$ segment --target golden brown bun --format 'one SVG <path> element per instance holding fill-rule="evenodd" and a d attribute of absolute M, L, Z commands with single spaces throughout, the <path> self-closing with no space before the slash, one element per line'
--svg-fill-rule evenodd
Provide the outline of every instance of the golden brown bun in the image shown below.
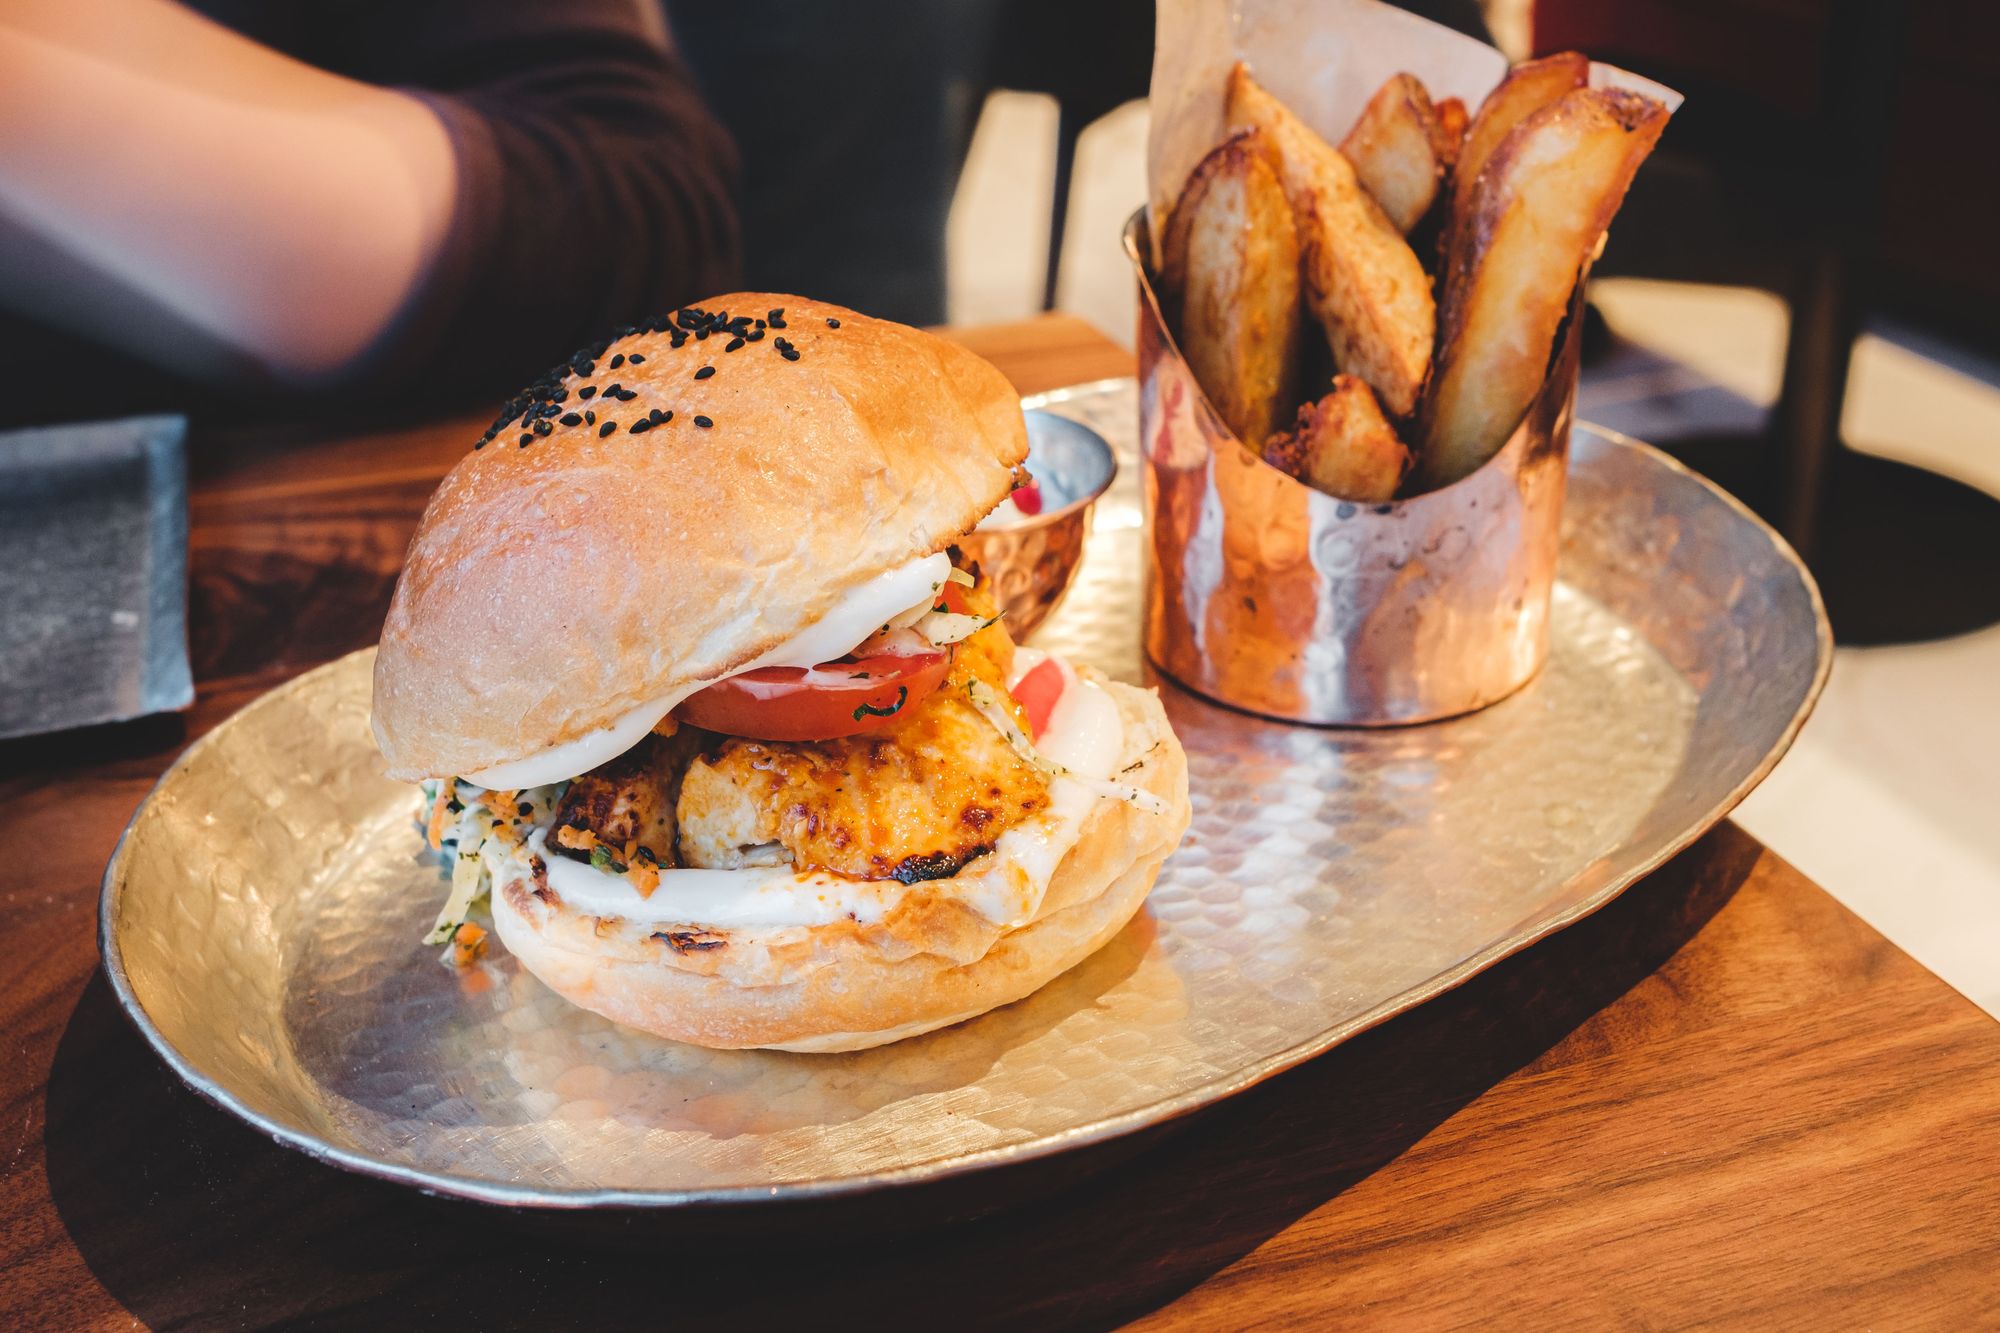
<path fill-rule="evenodd" d="M 403 779 L 474 773 L 585 735 L 686 683 L 723 675 L 820 618 L 850 586 L 952 543 L 1007 496 L 1027 442 L 1017 395 L 998 370 L 962 347 L 917 330 L 793 296 L 736 292 L 704 303 L 703 309 L 758 317 L 783 307 L 786 326 L 728 353 L 729 337 L 689 338 L 676 350 L 667 331 L 631 333 L 602 351 L 587 378 L 572 372 L 544 383 L 565 393 L 560 412 L 595 411 L 598 424 L 551 427 L 522 448 L 520 421 L 460 460 L 424 512 L 390 606 L 374 671 L 374 729 L 391 775 Z M 634 435 L 628 426 L 658 408 L 674 419 Z M 615 384 L 638 397 L 616 402 L 604 392 Z M 775 345 L 781 337 L 799 354 L 789 361 Z"/>
<path fill-rule="evenodd" d="M 1095 803 L 1076 843 L 1056 868 L 1035 918 L 1019 929 L 1004 931 L 952 902 L 950 880 L 920 884 L 879 924 L 863 927 L 850 922 L 750 935 L 704 932 L 709 947 L 674 948 L 660 925 L 588 916 L 537 895 L 522 878 L 495 889 L 492 911 L 502 942 L 530 972 L 570 1001 L 625 1025 L 680 1041 L 716 1048 L 776 1047 L 817 1051 L 859 1050 L 961 1021 L 1027 996 L 1107 943 L 1137 913 L 1165 858 L 1179 842 L 1189 818 L 1185 756 L 1154 693 L 1107 683 L 1125 724 L 1124 776 L 1166 801 L 1166 813 L 1152 815 L 1109 797 Z"/>

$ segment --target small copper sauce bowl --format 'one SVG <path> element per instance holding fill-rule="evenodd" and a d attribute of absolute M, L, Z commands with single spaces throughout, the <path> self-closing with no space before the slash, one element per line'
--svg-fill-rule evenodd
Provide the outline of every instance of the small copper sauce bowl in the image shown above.
<path fill-rule="evenodd" d="M 1041 497 L 1040 512 L 1027 515 L 1007 503 L 957 542 L 966 558 L 977 563 L 991 583 L 1009 633 L 1017 642 L 1026 638 L 1060 605 L 1080 568 L 1092 507 L 1115 480 L 1116 465 L 1110 445 L 1087 425 L 1032 408 L 1025 412 L 1029 438 L 1028 470 Z"/>

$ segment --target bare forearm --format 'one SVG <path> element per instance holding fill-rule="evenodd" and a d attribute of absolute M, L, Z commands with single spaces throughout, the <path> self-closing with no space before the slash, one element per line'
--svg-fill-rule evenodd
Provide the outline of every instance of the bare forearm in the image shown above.
<path fill-rule="evenodd" d="M 0 211 L 19 229 L 69 253 L 82 273 L 101 275 L 106 287 L 142 293 L 176 317 L 292 380 L 335 375 L 383 330 L 421 278 L 447 224 L 454 189 L 451 149 L 435 116 L 413 99 L 304 66 L 155 0 L 63 7 L 25 0 L 20 10 L 0 18 Z M 144 43 L 135 43 L 130 24 L 99 24 L 107 36 L 95 47 L 78 11 L 110 7 L 150 27 Z M 172 364 L 171 350 L 132 345 L 142 334 L 111 327 L 99 333 Z"/>

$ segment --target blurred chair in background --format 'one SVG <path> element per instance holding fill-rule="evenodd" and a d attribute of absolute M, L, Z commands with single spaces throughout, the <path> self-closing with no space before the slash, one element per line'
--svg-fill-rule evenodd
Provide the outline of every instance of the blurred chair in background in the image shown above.
<path fill-rule="evenodd" d="M 938 323 L 944 318 L 944 234 L 950 203 L 990 81 L 990 55 L 1011 7 L 1003 0 L 845 0 L 835 5 L 794 0 L 736 0 L 722 4 L 664 0 L 668 21 L 709 101 L 737 144 L 742 160 L 745 283 L 752 288 L 805 293 L 909 324 Z"/>
<path fill-rule="evenodd" d="M 1638 0 L 1612 7 L 1576 0 L 1540 0 L 1534 11 L 1534 50 L 1579 49 L 1677 86 L 1688 98 L 1632 192 L 1595 273 L 1759 287 L 1779 295 L 1792 311 L 1781 391 L 1763 440 L 1692 440 L 1674 450 L 1767 515 L 1814 565 L 1843 643 L 1900 642 L 1962 632 L 2000 620 L 2000 505 L 1976 490 L 1923 470 L 1850 451 L 1841 442 L 1841 421 L 1854 345 L 1869 316 L 1889 312 L 1990 344 L 2000 340 L 2000 254 L 1990 244 L 1990 219 L 2000 191 L 1992 172 L 1964 170 L 1964 142 L 1988 142 L 2000 125 L 2000 84 L 1990 80 L 2000 19 L 1969 4 L 1894 5 L 1877 0 L 1723 8 L 1697 0 Z"/>
<path fill-rule="evenodd" d="M 950 208 L 984 101 L 996 88 L 1048 94 L 1058 110 L 1049 241 L 1041 305 L 1054 306 L 1077 141 L 1091 122 L 1148 92 L 1153 49 L 1155 0 L 852 0 L 821 6 L 790 0 L 738 0 L 730 5 L 664 0 L 669 21 L 709 99 L 736 140 L 743 159 L 746 281 L 753 286 L 814 293 L 874 314 L 920 325 L 945 319 L 945 231 Z M 1406 8 L 1484 38 L 1477 0 L 1416 0 Z"/>
<path fill-rule="evenodd" d="M 1014 0 L 1000 41 L 994 53 L 992 79 L 998 87 L 1050 95 L 1058 108 L 1053 185 L 1042 309 L 1055 308 L 1077 145 L 1083 131 L 1101 117 L 1148 92 L 1154 41 L 1154 0 L 1101 0 L 1082 6 L 1060 0 Z"/>
<path fill-rule="evenodd" d="M 1152 52 L 1153 0 L 1099 0 L 1081 5 L 1045 0 L 850 0 L 837 6 L 761 0 L 718 5 L 666 0 L 670 24 L 743 156 L 747 281 L 777 290 L 809 291 L 880 316 L 923 325 L 945 318 L 945 236 L 948 215 L 982 107 L 995 88 L 1048 93 L 1058 102 L 1060 120 L 1048 282 L 1051 298 L 1076 140 L 1088 123 L 1146 91 Z"/>

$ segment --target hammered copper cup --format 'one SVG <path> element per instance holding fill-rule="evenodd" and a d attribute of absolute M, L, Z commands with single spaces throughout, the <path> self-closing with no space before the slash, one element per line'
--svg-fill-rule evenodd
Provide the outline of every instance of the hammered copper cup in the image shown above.
<path fill-rule="evenodd" d="M 1443 489 L 1380 505 L 1335 500 L 1267 464 L 1232 435 L 1208 403 L 1175 342 L 1143 255 L 1147 236 L 1143 209 L 1129 221 L 1123 238 L 1139 287 L 1138 349 L 1142 467 L 1148 533 L 1144 636 L 1147 654 L 1165 673 L 1204 696 L 1258 714 L 1294 722 L 1363 726 L 1417 723 L 1467 713 L 1510 695 L 1534 676 L 1546 656 L 1577 364 L 1576 318 L 1570 318 L 1543 390 L 1500 452 L 1477 472 Z"/>

